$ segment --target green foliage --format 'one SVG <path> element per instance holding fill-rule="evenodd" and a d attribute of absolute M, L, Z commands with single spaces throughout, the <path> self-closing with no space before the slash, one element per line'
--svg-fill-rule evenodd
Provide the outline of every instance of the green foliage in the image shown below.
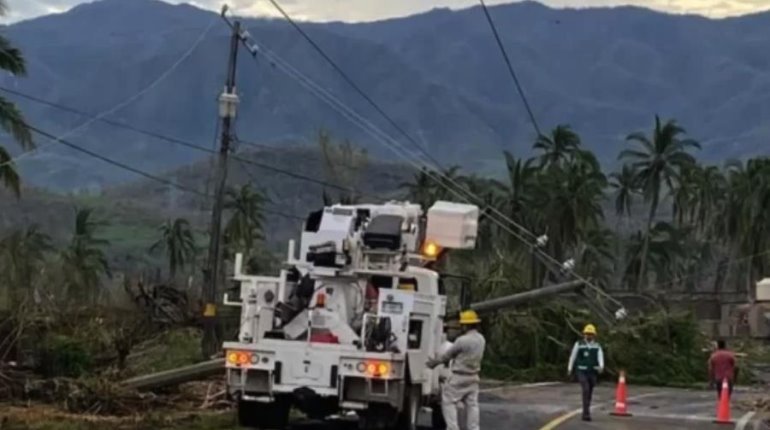
<path fill-rule="evenodd" d="M 4 98 L 0 97 L 0 129 L 9 134 L 25 149 L 33 147 L 33 143 L 30 131 L 21 113 L 15 105 Z M 13 46 L 4 35 L 0 35 L 0 70 L 18 76 L 22 76 L 26 74 L 25 62 L 20 50 Z M 20 192 L 20 179 L 15 167 L 7 150 L 0 145 L 0 183 L 14 192 L 18 198 Z M 8 10 L 4 0 L 0 5 L 0 16 L 4 16 Z"/>
<path fill-rule="evenodd" d="M 362 171 L 366 170 L 368 163 L 368 156 L 365 150 L 355 146 L 348 140 L 341 142 L 335 142 L 327 131 L 320 129 L 317 140 L 322 158 L 325 180 L 339 188 L 347 189 L 347 191 L 336 190 L 332 192 L 325 190 L 323 192 L 325 204 L 332 204 L 338 202 L 349 204 L 355 203 L 360 197 L 359 189 L 360 177 Z"/>
<path fill-rule="evenodd" d="M 693 140 L 679 138 L 685 133 L 684 129 L 678 126 L 674 120 L 670 120 L 663 124 L 656 114 L 655 121 L 655 128 L 650 138 L 640 132 L 630 134 L 626 139 L 630 142 L 638 143 L 643 150 L 636 150 L 628 149 L 621 152 L 620 159 L 629 161 L 635 172 L 637 183 L 640 188 L 645 199 L 650 205 L 646 231 L 640 255 L 640 261 L 637 287 L 639 291 L 647 280 L 646 266 L 649 255 L 649 247 L 653 222 L 657 214 L 661 198 L 661 193 L 665 191 L 664 186 L 669 190 L 674 190 L 686 170 L 695 164 L 695 158 L 686 151 L 690 148 L 700 148 L 699 144 Z"/>
<path fill-rule="evenodd" d="M 637 318 L 612 327 L 599 326 L 599 339 L 604 349 L 606 364 L 606 379 L 615 380 L 620 370 L 626 371 L 628 378 L 638 384 L 672 386 L 689 386 L 707 383 L 706 366 L 708 355 L 706 338 L 699 332 L 697 322 L 691 314 L 670 315 L 662 313 L 656 313 Z M 573 344 L 580 336 L 576 329 L 593 320 L 588 313 L 571 314 L 570 310 L 575 308 L 564 303 L 532 308 L 520 314 L 500 314 L 488 319 L 485 323 L 484 330 L 489 340 L 485 357 L 484 372 L 487 377 L 498 379 L 524 381 L 560 380 L 565 378 L 568 359 Z"/>
<path fill-rule="evenodd" d="M 103 248 L 110 243 L 106 240 L 96 237 L 97 232 L 105 223 L 93 219 L 93 213 L 91 209 L 82 209 L 76 211 L 75 227 L 69 244 L 61 253 L 62 269 L 66 294 L 71 300 L 88 300 L 92 303 L 96 302 L 99 293 L 98 288 L 100 277 L 105 274 L 110 275 L 109 266 Z"/>
<path fill-rule="evenodd" d="M 41 340 L 39 353 L 40 361 L 38 366 L 38 370 L 45 378 L 64 377 L 78 377 L 85 374 L 91 370 L 93 365 L 93 358 L 87 346 L 84 341 L 68 336 L 57 334 L 49 334 Z"/>
<path fill-rule="evenodd" d="M 0 284 L 7 286 L 9 301 L 12 306 L 16 307 L 20 305 L 22 300 L 30 295 L 44 267 L 48 253 L 53 250 L 50 237 L 39 231 L 38 227 L 34 225 L 25 229 L 13 231 L 5 237 L 0 240 Z"/>
<path fill-rule="evenodd" d="M 669 315 L 665 314 L 655 314 L 627 322 L 621 325 L 607 329 L 608 333 L 603 341 L 608 369 L 616 371 L 625 370 L 634 383 L 656 385 L 672 385 L 685 386 L 705 383 L 707 379 L 707 361 L 710 353 L 703 351 L 708 345 L 707 339 L 699 332 L 697 322 L 692 314 Z"/>
<path fill-rule="evenodd" d="M 166 254 L 168 261 L 169 275 L 172 280 L 176 277 L 177 269 L 182 269 L 194 259 L 196 254 L 196 248 L 195 239 L 188 221 L 183 218 L 178 218 L 174 220 L 168 220 L 158 228 L 161 236 L 150 248 L 151 252 L 159 250 L 163 250 Z"/>

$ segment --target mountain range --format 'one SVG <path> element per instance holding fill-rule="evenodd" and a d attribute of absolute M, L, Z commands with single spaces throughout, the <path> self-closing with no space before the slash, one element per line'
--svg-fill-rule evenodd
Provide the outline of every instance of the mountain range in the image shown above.
<path fill-rule="evenodd" d="M 489 7 L 541 130 L 547 131 L 559 124 L 570 124 L 606 165 L 613 166 L 629 132 L 650 130 L 656 114 L 678 120 L 703 146 L 701 157 L 712 162 L 770 153 L 770 13 L 717 20 L 696 16 L 670 15 L 633 7 L 586 9 L 552 9 L 532 1 Z M 500 172 L 502 148 L 520 156 L 528 156 L 535 133 L 480 7 L 456 11 L 439 9 L 413 16 L 370 23 L 300 23 L 309 35 L 415 142 L 410 142 L 368 105 L 285 20 L 245 19 L 243 23 L 254 40 L 351 108 L 356 114 L 378 126 L 413 152 L 415 143 L 444 164 L 456 163 L 485 173 Z M 187 5 L 172 5 L 156 0 L 102 0 L 75 7 L 66 13 L 33 19 L 2 28 L 3 33 L 24 52 L 29 68 L 28 77 L 1 76 L 0 86 L 83 111 L 102 114 L 127 99 L 132 102 L 104 117 L 211 148 L 217 131 L 217 102 L 225 80 L 229 29 L 216 14 Z M 397 159 L 365 125 L 353 123 L 307 90 L 261 53 L 253 59 L 242 49 L 237 70 L 240 105 L 236 128 L 238 139 L 276 146 L 313 145 L 319 128 L 366 147 L 374 157 Z M 69 141 L 155 174 L 202 160 L 208 154 L 96 122 L 66 137 Z M 134 179 L 135 175 L 40 139 L 41 150 L 19 162 L 25 178 L 32 184 L 58 190 L 109 185 Z M 87 119 L 4 93 L 19 104 L 31 124 L 60 135 Z M 132 99 L 160 76 L 166 76 L 139 97 Z M 200 39 L 189 57 L 183 55 Z"/>

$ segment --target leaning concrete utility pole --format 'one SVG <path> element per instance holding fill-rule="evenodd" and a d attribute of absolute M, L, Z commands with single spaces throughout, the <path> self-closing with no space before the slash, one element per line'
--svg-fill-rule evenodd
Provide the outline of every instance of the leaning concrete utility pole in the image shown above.
<path fill-rule="evenodd" d="M 217 285 L 220 277 L 221 249 L 221 231 L 223 199 L 227 178 L 227 160 L 232 139 L 232 122 L 236 115 L 236 111 L 239 100 L 235 90 L 236 70 L 238 47 L 241 36 L 240 22 L 235 21 L 232 26 L 226 86 L 219 99 L 219 113 L 222 121 L 221 132 L 221 143 L 216 170 L 216 185 L 212 212 L 208 253 L 207 266 L 204 272 L 204 289 L 203 293 L 205 304 L 203 311 L 204 332 L 202 342 L 202 352 L 204 357 L 208 358 L 219 350 L 221 344 L 219 322 L 217 311 L 218 292 Z M 226 11 L 225 7 L 222 12 L 223 18 Z"/>

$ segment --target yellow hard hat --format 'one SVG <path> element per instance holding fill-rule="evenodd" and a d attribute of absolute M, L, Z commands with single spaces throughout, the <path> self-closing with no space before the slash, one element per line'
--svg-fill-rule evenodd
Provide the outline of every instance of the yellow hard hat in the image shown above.
<path fill-rule="evenodd" d="M 592 324 L 588 324 L 584 327 L 583 331 L 583 335 L 584 334 L 596 335 L 597 333 L 595 326 Z"/>
<path fill-rule="evenodd" d="M 460 325 L 466 325 L 477 324 L 481 322 L 480 318 L 474 310 L 467 310 L 460 313 Z"/>

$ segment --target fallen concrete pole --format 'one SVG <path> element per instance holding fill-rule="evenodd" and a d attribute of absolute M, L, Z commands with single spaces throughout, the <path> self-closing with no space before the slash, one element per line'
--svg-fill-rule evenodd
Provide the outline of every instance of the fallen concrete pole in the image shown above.
<path fill-rule="evenodd" d="M 181 384 L 187 382 L 198 380 L 224 373 L 225 360 L 221 358 L 174 369 L 136 377 L 123 381 L 121 385 L 138 390 L 149 390 Z"/>
<path fill-rule="evenodd" d="M 584 284 L 582 281 L 571 281 L 565 283 L 547 286 L 524 292 L 471 304 L 470 308 L 480 314 L 492 312 L 512 307 L 516 305 L 528 303 L 536 300 L 565 293 L 578 291 L 583 288 Z"/>

